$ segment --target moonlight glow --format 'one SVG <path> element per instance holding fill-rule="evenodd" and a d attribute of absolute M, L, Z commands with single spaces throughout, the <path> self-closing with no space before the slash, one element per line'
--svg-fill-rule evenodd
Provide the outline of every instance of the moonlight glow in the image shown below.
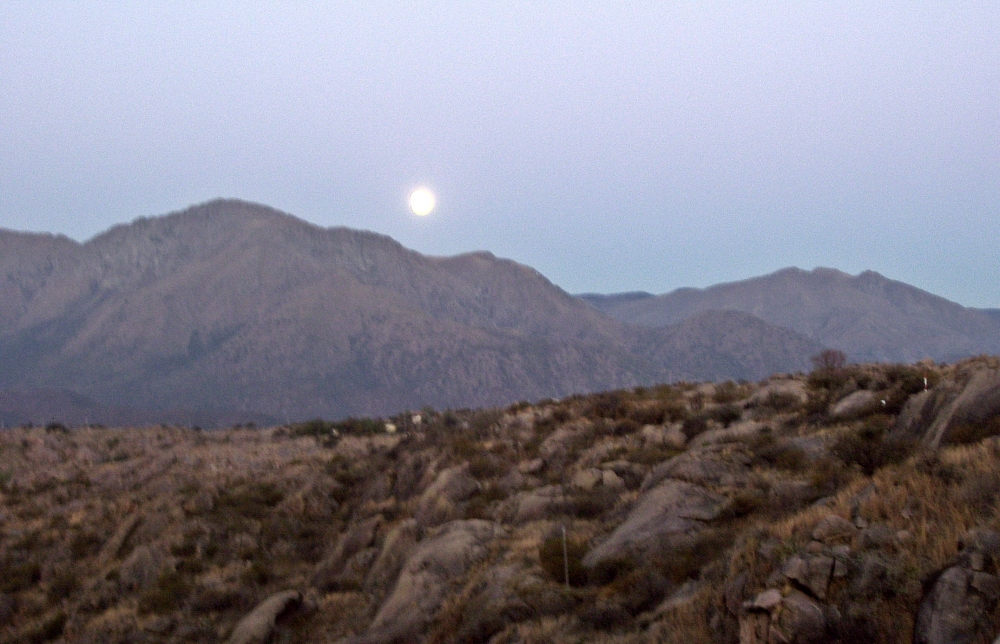
<path fill-rule="evenodd" d="M 422 216 L 426 216 L 434 209 L 436 201 L 435 197 L 431 191 L 425 188 L 418 188 L 411 193 L 409 199 L 409 205 L 411 210 L 415 215 Z"/>

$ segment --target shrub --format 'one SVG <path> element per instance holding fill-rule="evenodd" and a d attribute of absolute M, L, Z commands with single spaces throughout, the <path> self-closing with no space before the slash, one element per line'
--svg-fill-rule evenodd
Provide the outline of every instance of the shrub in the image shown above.
<path fill-rule="evenodd" d="M 260 519 L 265 517 L 271 508 L 280 503 L 284 496 L 280 489 L 274 483 L 264 482 L 239 485 L 233 490 L 222 490 L 219 495 L 217 508 L 232 511 L 249 518 Z"/>
<path fill-rule="evenodd" d="M 726 404 L 735 402 L 744 397 L 744 393 L 740 387 L 733 381 L 727 381 L 717 385 L 716 389 L 713 395 L 713 401 L 720 404 Z"/>
<path fill-rule="evenodd" d="M 770 432 L 764 432 L 755 437 L 751 442 L 751 448 L 753 452 L 753 464 L 778 469 L 794 472 L 803 471 L 808 465 L 808 458 L 803 450 L 785 441 L 777 441 Z"/>
<path fill-rule="evenodd" d="M 630 435 L 640 430 L 641 428 L 640 424 L 632 418 L 626 418 L 615 423 L 612 429 L 612 433 L 617 436 L 625 436 Z"/>
<path fill-rule="evenodd" d="M 19 563 L 9 562 L 2 567 L 4 575 L 0 575 L 0 592 L 9 593 L 14 593 L 29 589 L 40 581 L 41 577 L 41 570 L 40 565 L 36 562 L 31 561 Z"/>
<path fill-rule="evenodd" d="M 323 438 L 332 435 L 334 427 L 334 423 L 326 421 L 320 418 L 318 418 L 301 423 L 293 424 L 290 429 L 291 435 L 295 437 L 310 436 L 318 438 Z"/>
<path fill-rule="evenodd" d="M 637 407 L 632 409 L 627 416 L 629 420 L 639 425 L 655 425 L 662 424 L 665 420 L 666 416 L 666 412 L 663 407 L 654 406 L 650 407 Z"/>
<path fill-rule="evenodd" d="M 48 597 L 50 602 L 53 602 L 68 598 L 76 591 L 79 586 L 79 580 L 76 574 L 69 568 L 58 573 L 53 577 L 48 590 Z"/>
<path fill-rule="evenodd" d="M 79 560 L 96 554 L 99 550 L 103 542 L 100 536 L 90 532 L 77 532 L 74 536 L 70 544 L 70 551 L 74 559 Z"/>
<path fill-rule="evenodd" d="M 613 508 L 618 499 L 618 493 L 608 488 L 600 486 L 588 491 L 581 491 L 569 497 L 565 503 L 564 508 L 567 514 L 584 519 L 594 519 L 600 517 Z"/>
<path fill-rule="evenodd" d="M 755 489 L 746 489 L 738 492 L 731 498 L 729 505 L 724 509 L 723 518 L 735 519 L 744 517 L 759 511 L 766 506 L 767 497 L 761 490 Z"/>
<path fill-rule="evenodd" d="M 987 438 L 1000 435 L 1000 416 L 996 416 L 983 422 L 977 423 L 962 423 L 950 428 L 946 437 L 947 444 L 968 444 L 975 443 Z"/>
<path fill-rule="evenodd" d="M 913 441 L 899 439 L 888 436 L 888 417 L 879 415 L 873 417 L 858 430 L 841 436 L 831 447 L 831 452 L 846 464 L 859 466 L 866 475 L 871 476 L 877 470 L 887 465 L 901 462 L 912 452 L 915 446 Z"/>
<path fill-rule="evenodd" d="M 711 409 L 706 412 L 709 418 L 721 423 L 723 426 L 727 427 L 732 423 L 742 418 L 742 410 L 737 406 L 733 404 L 725 404 Z"/>
<path fill-rule="evenodd" d="M 688 440 L 690 440 L 707 430 L 707 421 L 705 417 L 700 415 L 687 418 L 682 425 L 682 431 Z"/>
<path fill-rule="evenodd" d="M 567 538 L 565 552 L 562 534 L 546 539 L 539 548 L 539 559 L 541 566 L 551 579 L 559 583 L 566 583 L 567 563 L 570 586 L 582 586 L 586 584 L 588 579 L 587 570 L 582 564 L 582 560 L 587 551 L 586 543 L 571 538 Z"/>
<path fill-rule="evenodd" d="M 140 614 L 150 613 L 161 614 L 171 612 L 179 608 L 184 600 L 188 597 L 191 591 L 191 585 L 182 575 L 176 572 L 171 571 L 163 574 L 159 577 L 154 587 L 142 594 L 139 599 L 138 606 Z"/>
<path fill-rule="evenodd" d="M 762 406 L 772 409 L 779 412 L 790 411 L 799 407 L 801 404 L 799 397 L 790 392 L 774 391 L 770 391 L 762 402 Z"/>
<path fill-rule="evenodd" d="M 626 393 L 619 391 L 613 391 L 594 394 L 590 397 L 590 406 L 587 412 L 588 416 L 593 419 L 604 418 L 616 420 L 624 416 L 627 411 L 626 398 Z"/>
<path fill-rule="evenodd" d="M 835 371 L 843 369 L 847 363 L 847 358 L 845 353 L 841 351 L 832 349 L 827 349 L 811 357 L 810 360 L 816 370 Z"/>

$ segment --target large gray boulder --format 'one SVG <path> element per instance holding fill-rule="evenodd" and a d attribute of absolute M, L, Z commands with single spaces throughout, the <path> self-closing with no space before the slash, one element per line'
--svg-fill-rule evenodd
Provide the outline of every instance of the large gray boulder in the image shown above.
<path fill-rule="evenodd" d="M 623 523 L 604 541 L 588 553 L 583 560 L 584 566 L 593 567 L 605 560 L 613 559 L 634 551 L 643 551 L 658 544 L 662 538 L 677 534 L 682 534 L 700 528 L 703 522 L 715 519 L 729 502 L 726 498 L 694 484 L 672 479 L 668 479 L 643 495 Z"/>
<path fill-rule="evenodd" d="M 270 596 L 255 608 L 238 623 L 227 640 L 227 644 L 264 644 L 268 642 L 278 617 L 301 602 L 303 596 L 298 591 L 288 590 Z"/>
<path fill-rule="evenodd" d="M 640 489 L 643 491 L 650 490 L 666 478 L 679 479 L 696 485 L 737 486 L 743 484 L 749 475 L 751 460 L 748 455 L 730 445 L 707 445 L 690 449 L 656 466 L 644 479 Z"/>
<path fill-rule="evenodd" d="M 959 367 L 954 378 L 941 382 L 929 391 L 920 392 L 910 397 L 900 414 L 894 430 L 895 435 L 922 440 L 935 448 L 947 439 L 949 431 L 957 425 L 980 423 L 1000 414 L 1000 368 L 977 360 Z"/>
<path fill-rule="evenodd" d="M 988 572 L 1000 555 L 1000 534 L 990 530 L 976 529 L 968 532 L 961 540 L 962 551 L 954 564 L 943 571 L 934 582 L 921 601 L 916 619 L 914 639 L 915 644 L 964 644 L 971 641 L 986 623 L 1000 596 L 1000 578 Z"/>
<path fill-rule="evenodd" d="M 469 467 L 467 463 L 443 470 L 420 497 L 415 515 L 418 524 L 424 527 L 432 527 L 453 518 L 455 513 L 455 504 L 468 499 L 482 488 L 469 471 Z"/>
<path fill-rule="evenodd" d="M 361 635 L 343 640 L 344 644 L 381 644 L 414 638 L 424 631 L 440 608 L 449 591 L 449 585 L 487 555 L 487 546 L 502 530 L 496 523 L 482 520 L 463 520 L 448 523 L 442 526 L 437 533 L 418 544 L 404 566 L 391 594 L 378 611 L 368 629 Z"/>
<path fill-rule="evenodd" d="M 328 590 L 336 586 L 338 578 L 344 570 L 345 566 L 349 560 L 360 552 L 368 548 L 374 539 L 377 529 L 384 519 L 380 514 L 368 519 L 352 523 L 340 536 L 330 550 L 317 565 L 313 574 L 312 585 L 323 590 Z"/>

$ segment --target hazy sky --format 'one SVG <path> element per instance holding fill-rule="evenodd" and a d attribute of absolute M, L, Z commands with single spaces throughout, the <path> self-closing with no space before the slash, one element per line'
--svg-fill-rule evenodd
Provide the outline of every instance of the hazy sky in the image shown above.
<path fill-rule="evenodd" d="M 174 211 L 221 195 L 259 201 L 324 226 L 343 225 L 382 232 L 425 254 L 449 254 L 482 249 L 531 265 L 568 291 L 668 290 L 751 277 L 789 265 L 834 267 L 853 273 L 870 268 L 971 306 L 1000 306 L 1000 2 L 567 2 L 299 2 L 248 9 L 245 2 L 182 3 L 0 2 L 0 227 L 63 233 L 82 241 L 118 222 Z M 439 208 L 419 221 L 406 210 L 406 195 L 419 184 L 436 191 Z"/>

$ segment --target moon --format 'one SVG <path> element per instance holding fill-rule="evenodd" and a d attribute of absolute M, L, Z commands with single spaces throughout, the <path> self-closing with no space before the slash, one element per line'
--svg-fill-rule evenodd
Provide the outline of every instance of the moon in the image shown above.
<path fill-rule="evenodd" d="M 429 190 L 425 188 L 417 188 L 409 195 L 409 205 L 412 212 L 418 216 L 426 216 L 433 210 L 436 204 L 436 200 L 434 194 Z"/>

